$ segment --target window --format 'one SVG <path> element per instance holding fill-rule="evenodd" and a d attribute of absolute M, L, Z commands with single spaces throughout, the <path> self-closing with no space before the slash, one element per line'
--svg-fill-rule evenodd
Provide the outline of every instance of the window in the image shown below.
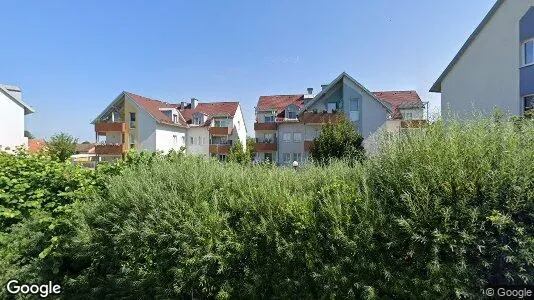
<path fill-rule="evenodd" d="M 214 123 L 214 127 L 228 127 L 229 120 L 227 119 L 218 119 L 220 120 L 215 120 Z"/>
<path fill-rule="evenodd" d="M 332 113 L 333 111 L 337 109 L 337 103 L 333 102 L 329 102 L 328 104 L 327 102 L 327 111 L 328 113 Z"/>
<path fill-rule="evenodd" d="M 267 123 L 274 123 L 275 121 L 275 116 L 273 115 L 269 115 L 271 116 L 265 116 L 264 122 Z"/>
<path fill-rule="evenodd" d="M 178 121 L 178 115 L 177 114 L 173 114 L 172 117 L 174 123 L 177 123 Z"/>
<path fill-rule="evenodd" d="M 532 95 L 524 97 L 524 105 L 525 111 L 532 109 L 534 109 L 534 95 Z"/>
<path fill-rule="evenodd" d="M 130 132 L 130 137 L 129 135 L 130 141 L 130 148 L 135 148 L 136 141 L 135 137 L 135 133 L 134 132 Z"/>
<path fill-rule="evenodd" d="M 534 40 L 530 40 L 523 43 L 523 65 L 525 65 L 534 64 Z"/>
<path fill-rule="evenodd" d="M 173 135 L 173 143 L 176 145 L 178 143 L 178 139 L 177 135 Z"/>
<path fill-rule="evenodd" d="M 299 132 L 294 132 L 293 137 L 293 141 L 296 142 L 301 142 L 302 138 L 302 134 Z"/>
<path fill-rule="evenodd" d="M 264 134 L 264 139 L 262 141 L 265 143 L 274 143 L 274 134 L 272 133 L 268 133 Z"/>
<path fill-rule="evenodd" d="M 218 160 L 222 162 L 225 162 L 226 160 L 226 154 L 219 154 L 218 156 Z"/>
<path fill-rule="evenodd" d="M 193 145 L 194 143 L 194 138 L 192 137 L 190 137 L 190 145 Z"/>
<path fill-rule="evenodd" d="M 296 111 L 296 107 L 293 105 L 291 105 L 287 107 L 286 112 L 286 118 L 289 119 L 295 119 L 297 118 Z"/>
<path fill-rule="evenodd" d="M 136 113 L 132 112 L 130 112 L 130 128 L 135 128 L 136 117 Z"/>
<path fill-rule="evenodd" d="M 193 124 L 196 125 L 201 125 L 203 120 L 203 116 L 199 114 L 196 114 L 193 119 Z"/>
<path fill-rule="evenodd" d="M 271 162 L 273 161 L 273 154 L 271 153 L 265 153 L 264 156 L 264 161 Z"/>
<path fill-rule="evenodd" d="M 291 140 L 291 133 L 283 133 L 283 138 L 281 139 L 285 142 L 290 142 Z"/>
<path fill-rule="evenodd" d="M 293 161 L 297 161 L 300 162 L 301 160 L 301 153 L 293 153 Z"/>
<path fill-rule="evenodd" d="M 286 162 L 290 162 L 291 160 L 291 153 L 283 153 L 283 161 Z"/>
<path fill-rule="evenodd" d="M 410 112 L 405 112 L 403 115 L 403 119 L 408 120 L 412 120 L 413 118 L 413 114 Z"/>
<path fill-rule="evenodd" d="M 355 122 L 359 121 L 360 111 L 360 103 L 359 98 L 351 98 L 350 100 L 349 109 L 349 113 L 350 121 Z"/>

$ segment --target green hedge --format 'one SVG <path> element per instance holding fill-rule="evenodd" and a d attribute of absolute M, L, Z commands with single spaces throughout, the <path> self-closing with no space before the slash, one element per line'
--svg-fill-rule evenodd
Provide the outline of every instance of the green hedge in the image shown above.
<path fill-rule="evenodd" d="M 298 170 L 222 164 L 212 160 L 180 156 L 173 159 L 154 158 L 137 162 L 109 180 L 103 193 L 94 194 L 91 200 L 76 207 L 76 234 L 56 250 L 68 263 L 50 277 L 64 285 L 64 298 L 327 298 L 443 298 L 480 297 L 480 288 L 489 283 L 532 284 L 534 269 L 534 123 L 527 121 L 515 123 L 480 120 L 466 124 L 437 122 L 423 132 L 380 141 L 381 152 L 353 168 L 340 161 L 323 168 L 310 166 Z M 35 269 L 36 274 L 47 274 L 46 270 Z M 31 222 L 24 222 L 26 228 L 31 228 Z"/>

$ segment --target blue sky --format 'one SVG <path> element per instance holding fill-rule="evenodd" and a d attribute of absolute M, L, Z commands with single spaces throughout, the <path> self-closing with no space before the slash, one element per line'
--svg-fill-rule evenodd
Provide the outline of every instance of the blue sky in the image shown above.
<path fill-rule="evenodd" d="M 439 95 L 427 91 L 493 4 L 495 0 L 429 0 L 319 1 L 315 0 L 297 1 L 137 1 L 133 0 L 95 1 L 41 1 L 3 0 L 0 22 L 2 30 L 0 83 L 19 85 L 23 89 L 24 100 L 38 111 L 26 117 L 26 128 L 38 137 L 46 138 L 59 131 L 67 132 L 82 140 L 94 141 L 94 130 L 90 123 L 121 91 L 126 90 L 154 98 L 177 102 L 196 97 L 202 101 L 239 100 L 243 108 L 249 132 L 253 135 L 254 107 L 260 95 L 305 93 L 308 86 L 317 90 L 344 70 L 372 91 L 416 89 L 424 101 L 431 101 L 431 112 L 439 109 Z"/>

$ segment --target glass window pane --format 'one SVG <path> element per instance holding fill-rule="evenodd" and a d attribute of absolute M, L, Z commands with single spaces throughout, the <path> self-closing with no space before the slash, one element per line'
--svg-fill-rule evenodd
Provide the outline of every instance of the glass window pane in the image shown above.
<path fill-rule="evenodd" d="M 530 41 L 526 43 L 525 44 L 525 50 L 524 48 L 525 56 L 525 64 L 529 64 L 534 63 L 534 41 Z"/>
<path fill-rule="evenodd" d="M 328 103 L 327 105 L 327 109 L 328 113 L 332 113 L 333 110 L 336 110 L 337 106 L 336 103 L 332 102 L 333 103 Z"/>
<path fill-rule="evenodd" d="M 351 98 L 350 103 L 350 111 L 358 111 L 359 109 L 359 103 L 358 98 Z"/>

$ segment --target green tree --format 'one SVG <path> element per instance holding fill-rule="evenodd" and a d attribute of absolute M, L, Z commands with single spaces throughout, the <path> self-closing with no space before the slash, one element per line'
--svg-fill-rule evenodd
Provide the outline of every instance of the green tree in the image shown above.
<path fill-rule="evenodd" d="M 47 140 L 47 147 L 49 155 L 53 158 L 59 161 L 65 161 L 75 154 L 75 150 L 77 139 L 68 134 L 64 133 L 60 133 L 52 136 L 48 142 Z"/>
<path fill-rule="evenodd" d="M 234 162 L 242 164 L 247 164 L 251 162 L 250 154 L 244 149 L 240 141 L 238 139 L 234 144 L 229 150 L 227 158 L 228 162 Z"/>
<path fill-rule="evenodd" d="M 336 123 L 327 123 L 323 126 L 319 135 L 314 141 L 314 146 L 311 150 L 310 155 L 313 160 L 320 164 L 328 163 L 330 159 L 347 159 L 351 160 L 356 159 L 361 160 L 364 155 L 364 149 L 362 145 L 363 137 L 355 130 L 354 126 L 346 119 L 344 118 Z"/>
<path fill-rule="evenodd" d="M 35 138 L 33 134 L 29 131 L 28 130 L 24 130 L 24 137 L 28 138 L 29 139 L 33 139 Z"/>
<path fill-rule="evenodd" d="M 254 160 L 255 152 L 255 139 L 247 136 L 246 141 L 246 149 L 245 149 L 250 159 L 250 161 L 252 161 Z"/>

